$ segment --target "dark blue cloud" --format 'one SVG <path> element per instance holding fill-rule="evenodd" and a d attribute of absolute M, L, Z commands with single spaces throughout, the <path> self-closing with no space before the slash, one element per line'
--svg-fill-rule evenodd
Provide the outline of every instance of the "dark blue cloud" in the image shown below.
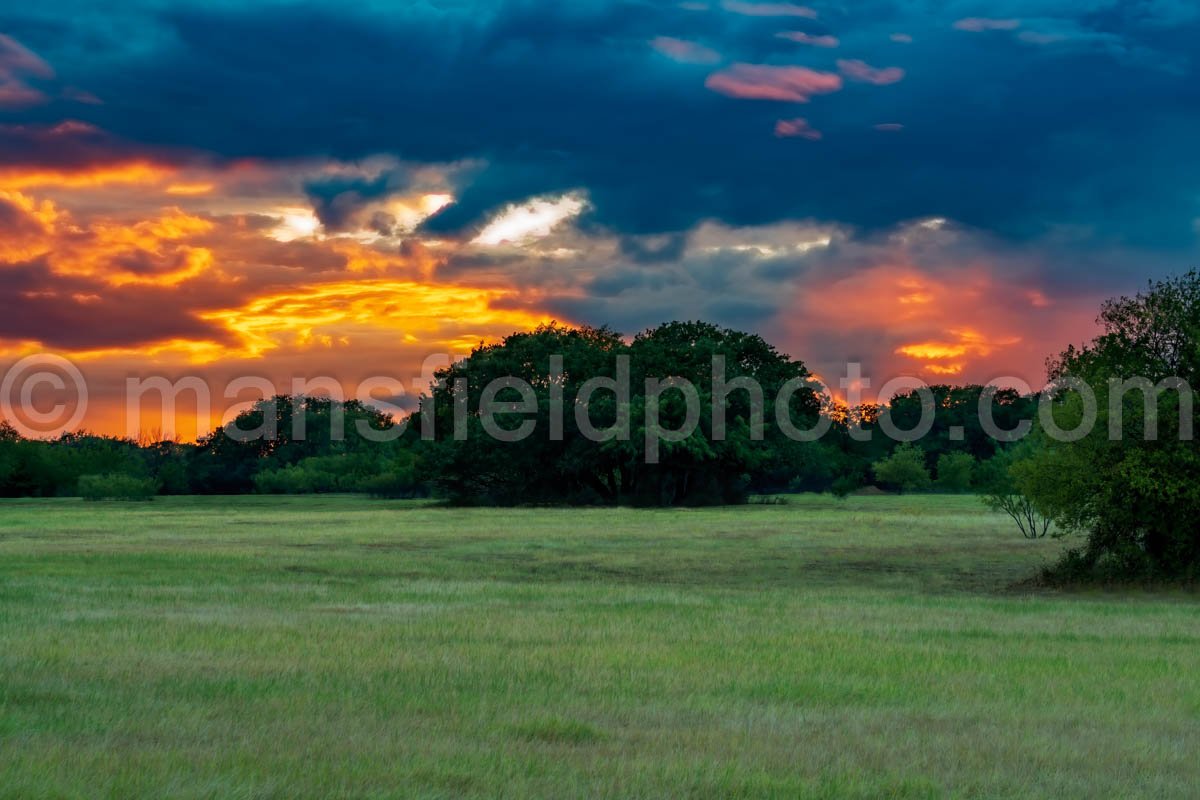
<path fill-rule="evenodd" d="M 313 205 L 314 214 L 327 230 L 342 230 L 351 222 L 359 211 L 369 202 L 403 190 L 409 183 L 407 173 L 398 170 L 380 174 L 373 177 L 351 176 L 336 176 L 308 181 L 304 186 L 305 193 Z"/>
<path fill-rule="evenodd" d="M 286 158 L 319 155 L 350 159 L 388 152 L 413 163 L 479 159 L 488 165 L 459 187 L 458 200 L 427 224 L 441 233 L 468 230 L 493 208 L 531 195 L 584 188 L 592 201 L 584 224 L 625 234 L 683 231 L 710 217 L 738 226 L 804 218 L 836 220 L 871 232 L 914 217 L 943 216 L 1012 240 L 1034 240 L 1071 228 L 1088 247 L 1195 248 L 1200 172 L 1194 141 L 1200 125 L 1200 85 L 1192 55 L 1200 23 L 1193 4 L 1168 0 L 1129 3 L 1003 0 L 988 4 L 871 0 L 835 8 L 818 3 L 818 20 L 687 11 L 673 4 L 613 3 L 414 4 L 401 8 L 335 4 L 122 6 L 110 26 L 127 36 L 97 34 L 94 17 L 35 9 L 13 13 L 8 32 L 53 62 L 61 81 L 99 95 L 105 105 L 72 107 L 71 113 L 128 140 L 231 157 Z M 720 65 L 678 64 L 648 46 L 655 35 L 697 41 L 732 62 L 796 65 L 832 72 L 839 57 L 905 69 L 905 80 L 888 87 L 853 83 L 807 104 L 732 99 L 704 89 L 705 76 Z M 337 225 L 341 207 L 384 186 L 309 187 L 318 212 Z M 821 141 L 773 138 L 774 122 L 801 115 L 825 135 Z M 981 16 L 1021 20 L 1017 30 L 955 30 L 955 19 Z M 839 37 L 837 49 L 807 47 L 774 36 L 785 29 Z M 29 113 L 26 119 L 62 118 L 58 103 Z M 874 124 L 903 123 L 900 132 L 879 132 Z M 912 45 L 890 41 L 896 31 L 913 35 Z"/>

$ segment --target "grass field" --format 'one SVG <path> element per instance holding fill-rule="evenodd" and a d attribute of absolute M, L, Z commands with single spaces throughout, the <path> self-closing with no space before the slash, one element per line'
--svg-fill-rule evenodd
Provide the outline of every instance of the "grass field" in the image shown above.
<path fill-rule="evenodd" d="M 1023 540 L 1012 525 L 965 497 L 792 498 L 788 505 L 696 510 L 457 510 L 346 497 L 161 499 L 144 505 L 53 501 L 0 501 L 0 798 L 647 797 L 1194 797 L 1200 784 L 1200 601 L 1186 593 L 1034 593 L 1017 585 L 1058 554 L 1061 542 Z"/>

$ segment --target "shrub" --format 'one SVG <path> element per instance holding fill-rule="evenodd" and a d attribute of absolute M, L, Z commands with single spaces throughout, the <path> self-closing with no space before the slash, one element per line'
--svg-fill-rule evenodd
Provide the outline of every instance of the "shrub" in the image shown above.
<path fill-rule="evenodd" d="M 291 465 L 278 469 L 270 469 L 264 470 L 255 475 L 253 481 L 258 492 L 264 494 L 305 494 L 314 492 L 313 476 L 300 465 Z"/>
<path fill-rule="evenodd" d="M 420 496 L 424 494 L 423 488 L 411 472 L 399 471 L 390 471 L 366 478 L 358 482 L 355 490 L 364 492 L 374 497 L 384 499 L 404 499 Z"/>
<path fill-rule="evenodd" d="M 928 489 L 932 482 L 929 472 L 925 465 L 924 452 L 911 443 L 903 443 L 897 447 L 890 456 L 875 463 L 873 467 L 877 481 L 893 487 L 902 492 Z"/>
<path fill-rule="evenodd" d="M 159 486 L 155 480 L 148 478 L 142 478 L 120 473 L 82 475 L 78 481 L 78 494 L 86 500 L 107 500 L 149 501 L 157 494 Z"/>
<path fill-rule="evenodd" d="M 1014 473 L 1021 471 L 1019 465 L 1028 460 L 1033 451 L 1032 444 L 1027 441 L 1001 451 L 983 465 L 979 471 L 979 484 L 982 494 L 981 500 L 989 509 L 1007 514 L 1017 525 L 1025 539 L 1039 539 L 1045 537 L 1051 528 L 1052 521 L 1039 511 L 1030 498 L 1019 490 Z"/>
<path fill-rule="evenodd" d="M 964 493 L 970 490 L 974 471 L 976 463 L 974 457 L 968 453 L 945 453 L 938 458 L 936 486 L 941 491 L 951 493 Z"/>
<path fill-rule="evenodd" d="M 834 496 L 839 499 L 844 499 L 862 487 L 862 482 L 858 476 L 854 475 L 841 475 L 832 482 L 831 491 Z"/>

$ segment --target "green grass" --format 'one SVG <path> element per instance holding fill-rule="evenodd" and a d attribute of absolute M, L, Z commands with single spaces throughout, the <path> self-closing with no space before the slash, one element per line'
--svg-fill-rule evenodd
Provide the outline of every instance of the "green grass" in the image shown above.
<path fill-rule="evenodd" d="M 333 497 L 165 499 L 142 505 L 56 501 L 0 501 L 0 798 L 647 797 L 1191 797 L 1200 783 L 1200 608 L 1193 594 L 1031 592 L 1018 584 L 1061 552 L 1062 542 L 1023 540 L 1006 519 L 985 513 L 972 497 L 793 498 L 789 505 L 697 510 L 465 510 Z"/>

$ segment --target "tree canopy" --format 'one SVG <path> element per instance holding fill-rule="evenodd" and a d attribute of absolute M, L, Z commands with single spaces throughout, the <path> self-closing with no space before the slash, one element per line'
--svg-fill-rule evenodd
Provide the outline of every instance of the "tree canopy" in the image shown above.
<path fill-rule="evenodd" d="M 1058 387 L 1036 433 L 1029 457 L 1012 466 L 1018 489 L 1065 532 L 1081 533 L 1086 541 L 1060 568 L 1068 577 L 1196 577 L 1200 572 L 1200 454 L 1192 434 L 1197 419 L 1190 392 L 1200 370 L 1200 275 L 1194 271 L 1180 277 L 1151 283 L 1143 293 L 1105 302 L 1098 320 L 1103 332 L 1083 348 L 1070 347 L 1050 363 L 1050 376 Z"/>

